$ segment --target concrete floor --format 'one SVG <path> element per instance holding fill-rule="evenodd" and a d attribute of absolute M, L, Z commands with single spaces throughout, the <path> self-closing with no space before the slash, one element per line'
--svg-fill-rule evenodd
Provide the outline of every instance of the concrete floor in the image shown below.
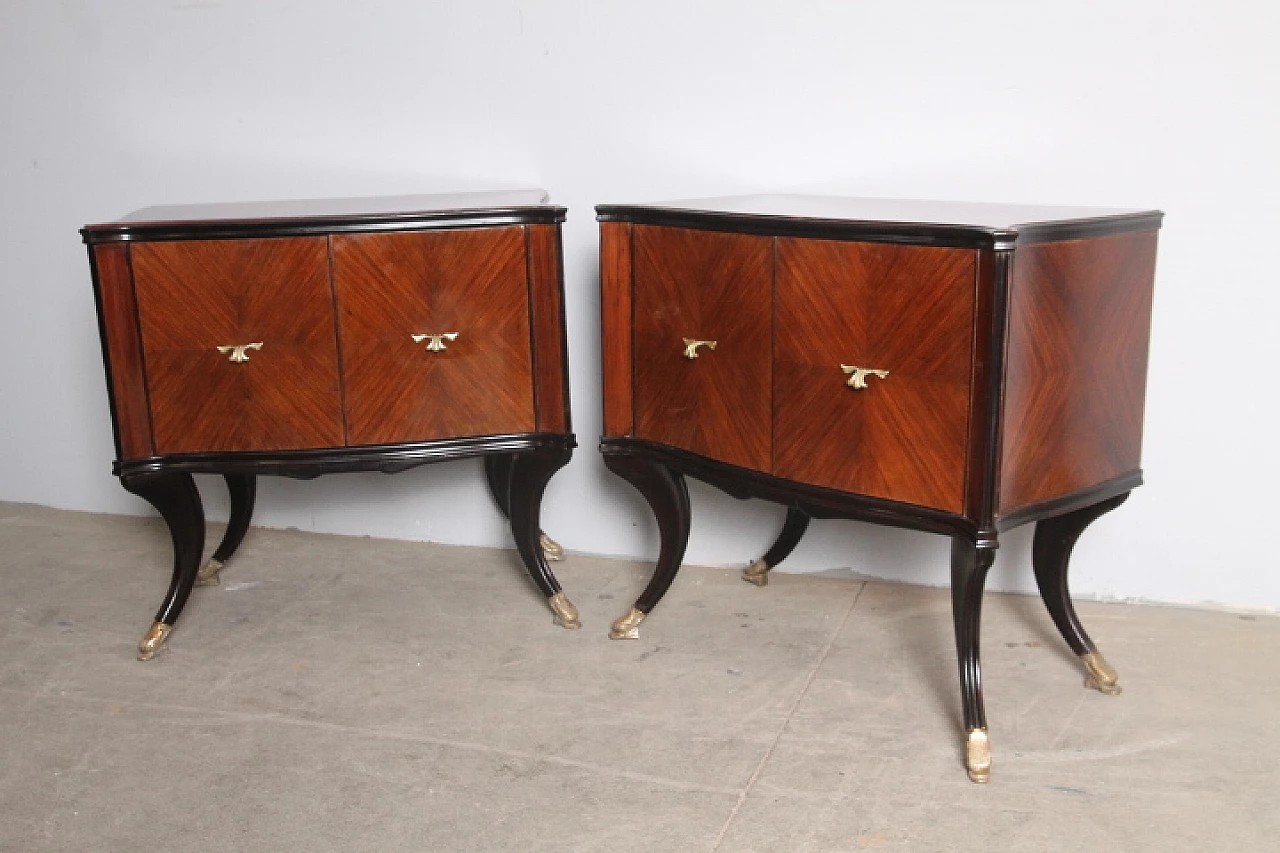
<path fill-rule="evenodd" d="M 647 565 L 573 556 L 555 569 L 583 616 L 583 631 L 560 630 L 524 575 L 514 552 L 253 529 L 217 588 L 197 589 L 165 652 L 147 664 L 133 654 L 168 582 L 169 543 L 161 522 L 0 504 L 0 850 L 9 851 L 568 851 L 1221 851 L 1280 849 L 1280 619 L 1149 607 L 1083 604 L 1080 614 L 1121 675 L 1124 694 L 1113 698 L 1082 688 L 1082 672 L 1034 598 L 989 595 L 984 616 L 985 670 L 995 769 L 989 786 L 972 785 L 962 767 L 958 695 L 947 590 L 779 574 L 766 590 L 744 584 L 733 571 L 688 567 L 635 642 L 608 641 L 606 629 L 640 590 Z"/>

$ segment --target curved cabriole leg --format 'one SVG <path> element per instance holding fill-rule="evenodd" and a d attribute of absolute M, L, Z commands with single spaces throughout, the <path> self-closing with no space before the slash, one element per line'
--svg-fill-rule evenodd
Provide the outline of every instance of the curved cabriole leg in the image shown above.
<path fill-rule="evenodd" d="M 995 546 L 980 545 L 961 537 L 953 537 L 951 566 L 953 614 L 961 688 L 964 724 L 966 732 L 966 767 L 972 781 L 983 784 L 990 779 L 991 760 L 981 683 L 980 650 L 980 628 L 982 599 L 986 575 L 994 561 Z"/>
<path fill-rule="evenodd" d="M 788 557 L 798 544 L 810 524 L 810 516 L 795 507 L 789 507 L 782 530 L 774 544 L 768 549 L 764 556 L 743 570 L 743 579 L 762 588 L 768 584 L 768 572 Z"/>
<path fill-rule="evenodd" d="M 1065 515 L 1040 520 L 1036 526 L 1033 547 L 1033 566 L 1041 596 L 1055 624 L 1067 643 L 1081 659 L 1086 669 L 1085 685 L 1108 695 L 1118 694 L 1122 689 L 1117 685 L 1118 675 L 1099 652 L 1079 620 L 1070 597 L 1068 582 L 1068 569 L 1071 552 L 1080 535 L 1091 522 L 1124 502 L 1130 495 L 1126 493 Z"/>
<path fill-rule="evenodd" d="M 512 531 L 519 552 L 531 577 L 546 597 L 554 615 L 555 623 L 567 629 L 576 629 L 581 627 L 577 609 L 561 590 L 559 583 L 547 565 L 546 553 L 540 542 L 541 532 L 539 526 L 541 502 L 546 486 L 552 475 L 569 461 L 571 451 L 567 448 L 551 447 L 516 455 L 512 461 L 507 491 Z M 490 476 L 491 486 L 496 481 Z M 495 489 L 495 498 L 500 490 Z"/>
<path fill-rule="evenodd" d="M 510 520 L 511 514 L 510 486 L 515 458 L 515 454 L 493 454 L 485 457 L 484 466 L 486 478 L 492 495 L 502 514 Z M 539 531 L 539 543 L 547 560 L 560 562 L 565 558 L 562 546 L 543 532 Z"/>
<path fill-rule="evenodd" d="M 606 467 L 630 483 L 645 497 L 655 515 L 661 535 L 660 553 L 654 573 L 648 585 L 629 612 L 613 623 L 610 633 L 611 639 L 639 639 L 639 625 L 658 603 L 670 587 L 681 565 L 687 544 L 690 528 L 690 509 L 687 486 L 682 475 L 661 464 L 630 455 L 605 454 Z"/>
<path fill-rule="evenodd" d="M 224 478 L 227 484 L 230 496 L 230 511 L 228 525 L 221 541 L 211 558 L 200 568 L 196 581 L 196 586 L 217 586 L 220 582 L 220 571 L 239 547 L 249 527 L 256 500 L 256 476 L 249 474 L 225 474 Z"/>
<path fill-rule="evenodd" d="M 138 660 L 150 660 L 159 651 L 184 607 L 194 585 L 204 544 L 205 523 L 200 496 L 190 474 L 161 473 L 126 477 L 121 480 L 123 487 L 149 502 L 158 510 L 168 526 L 172 538 L 174 553 L 174 566 L 169 590 L 151 628 L 139 645 Z"/>

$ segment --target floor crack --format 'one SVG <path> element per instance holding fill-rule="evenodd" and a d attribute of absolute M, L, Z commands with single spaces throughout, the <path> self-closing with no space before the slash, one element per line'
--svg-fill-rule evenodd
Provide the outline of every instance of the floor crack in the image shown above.
<path fill-rule="evenodd" d="M 851 614 L 867 585 L 867 581 L 863 581 L 855 593 L 839 624 L 808 674 L 802 686 L 788 708 L 776 733 L 746 784 L 739 793 L 733 808 L 719 831 L 711 848 L 711 853 L 719 850 L 730 827 L 736 818 L 767 763 L 775 750 L 796 711 L 800 702 L 807 694 L 813 681 L 841 634 Z"/>

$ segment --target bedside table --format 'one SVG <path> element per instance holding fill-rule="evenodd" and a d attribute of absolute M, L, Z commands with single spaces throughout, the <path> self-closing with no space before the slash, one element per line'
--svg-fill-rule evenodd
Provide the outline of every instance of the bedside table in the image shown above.
<path fill-rule="evenodd" d="M 197 581 L 216 585 L 218 571 L 239 546 L 252 516 L 258 474 L 306 478 L 342 471 L 396 472 L 431 462 L 483 455 L 488 483 L 501 510 L 508 515 L 520 556 L 562 627 L 579 628 L 577 613 L 546 563 L 562 553 L 539 529 L 540 502 L 546 484 L 572 453 L 564 326 L 560 227 L 565 215 L 539 190 L 387 198 L 147 208 L 115 222 L 85 227 L 101 332 L 117 454 L 114 471 L 125 488 L 154 504 L 170 528 L 175 556 L 170 590 L 139 648 L 139 659 L 151 659 L 163 644 Z M 221 474 L 231 490 L 230 523 L 212 559 L 201 569 L 205 524 L 194 473 Z"/>
<path fill-rule="evenodd" d="M 644 495 L 658 519 L 662 545 L 654 576 L 629 613 L 613 624 L 612 638 L 631 638 L 671 585 L 682 560 L 691 524 L 684 476 L 696 477 L 739 499 L 758 497 L 787 506 L 787 519 L 775 545 L 743 577 L 763 587 L 768 571 L 795 548 L 811 517 L 854 519 L 947 535 L 952 539 L 952 595 L 969 775 L 986 782 L 991 763 L 980 677 L 979 624 L 984 582 L 1003 530 L 1035 521 L 1034 571 L 1044 602 L 1067 643 L 1082 659 L 1087 685 L 1114 694 L 1117 678 L 1079 622 L 1068 593 L 1067 565 L 1074 542 L 1091 521 L 1123 502 L 1141 481 L 1140 454 L 1158 212 L 792 196 L 755 196 L 654 204 L 600 206 L 605 463 Z"/>

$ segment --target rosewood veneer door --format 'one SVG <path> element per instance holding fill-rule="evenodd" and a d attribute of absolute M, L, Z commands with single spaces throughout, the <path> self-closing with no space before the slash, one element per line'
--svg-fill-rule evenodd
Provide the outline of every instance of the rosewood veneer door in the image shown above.
<path fill-rule="evenodd" d="M 156 452 L 257 451 L 331 447 L 344 442 L 327 245 L 322 237 L 136 243 L 131 252 Z M 243 352 L 247 360 L 232 360 L 235 351 L 220 352 L 218 348 L 262 344 Z"/>
<path fill-rule="evenodd" d="M 334 275 L 338 310 L 349 443 L 355 445 L 400 443 L 455 437 L 533 432 L 535 428 L 525 228 L 517 226 L 379 234 L 336 235 L 333 239 Z M 412 336 L 454 336 L 419 339 Z"/>
<path fill-rule="evenodd" d="M 774 425 L 776 476 L 846 491 L 960 513 L 964 507 L 967 426 L 970 396 L 976 253 L 969 250 L 867 243 L 779 238 L 777 252 Z M 848 386 L 853 377 L 842 366 L 888 371 L 885 377 L 866 375 L 863 389 Z"/>
<path fill-rule="evenodd" d="M 771 465 L 770 395 L 772 240 L 768 237 L 637 225 L 634 230 L 634 298 L 635 430 L 638 437 L 672 445 L 728 463 L 767 472 Z M 696 359 L 686 357 L 687 340 L 714 342 L 695 347 Z"/>

